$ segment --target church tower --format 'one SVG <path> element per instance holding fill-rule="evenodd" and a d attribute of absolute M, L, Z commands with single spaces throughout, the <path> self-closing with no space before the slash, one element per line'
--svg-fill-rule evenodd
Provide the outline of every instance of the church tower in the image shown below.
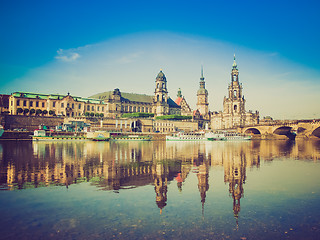
<path fill-rule="evenodd" d="M 231 82 L 228 87 L 228 98 L 225 97 L 223 105 L 224 105 L 224 113 L 229 115 L 232 116 L 232 122 L 229 123 L 227 127 L 238 126 L 243 126 L 244 124 L 245 118 L 244 120 L 243 116 L 245 113 L 245 100 L 243 95 L 242 94 L 242 85 L 239 81 L 239 72 L 237 67 L 235 55 L 234 56 L 234 62 L 232 67 L 231 76 Z"/>
<path fill-rule="evenodd" d="M 155 84 L 156 82 L 155 94 L 153 102 L 154 102 L 153 108 L 153 112 L 154 112 L 156 116 L 160 116 L 165 115 L 169 113 L 168 96 L 167 85 L 167 81 L 165 76 L 161 68 L 160 71 L 157 76 L 156 79 Z"/>
<path fill-rule="evenodd" d="M 202 116 L 207 116 L 209 111 L 208 108 L 208 92 L 205 88 L 205 83 L 203 75 L 203 67 L 201 67 L 200 87 L 197 93 L 197 108 Z"/>

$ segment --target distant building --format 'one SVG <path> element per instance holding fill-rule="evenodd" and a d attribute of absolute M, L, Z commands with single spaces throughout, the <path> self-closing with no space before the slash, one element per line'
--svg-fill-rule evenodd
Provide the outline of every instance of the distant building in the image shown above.
<path fill-rule="evenodd" d="M 8 111 L 13 115 L 17 114 L 32 115 L 58 115 L 70 117 L 81 117 L 87 115 L 114 118 L 119 117 L 124 113 L 153 113 L 157 116 L 172 114 L 181 114 L 181 106 L 177 105 L 168 95 L 167 86 L 167 81 L 164 74 L 161 70 L 156 78 L 156 86 L 154 96 L 130 93 L 121 93 L 119 89 L 98 94 L 96 94 L 88 98 L 72 96 L 68 93 L 67 95 L 31 93 L 25 92 L 15 92 L 10 95 L 8 103 L 9 104 Z"/>
<path fill-rule="evenodd" d="M 140 94 L 128 93 L 121 93 L 119 89 L 112 91 L 101 93 L 92 96 L 90 97 L 104 101 L 108 105 L 110 110 L 107 114 L 108 117 L 119 116 L 123 113 L 144 112 L 149 113 L 153 113 L 157 116 L 176 114 L 181 115 L 181 106 L 177 105 L 168 95 L 167 86 L 167 81 L 164 74 L 161 69 L 156 78 L 155 84 L 156 86 L 154 96 Z"/>
<path fill-rule="evenodd" d="M 239 73 L 235 59 L 234 55 L 234 61 L 231 73 L 231 82 L 228 87 L 228 97 L 224 97 L 223 106 L 223 111 L 217 112 L 211 114 L 211 129 L 227 129 L 249 125 L 259 124 L 259 112 L 257 111 L 254 113 L 250 111 L 248 112 L 245 111 L 245 99 L 242 93 L 242 85 L 239 81 Z"/>
<path fill-rule="evenodd" d="M 9 99 L 10 95 L 0 94 L 0 114 L 9 113 Z"/>
<path fill-rule="evenodd" d="M 181 107 L 181 115 L 190 116 L 192 116 L 192 110 L 188 104 L 184 96 L 182 95 L 181 90 L 180 88 L 179 88 L 176 100 L 175 99 L 175 103 Z"/>

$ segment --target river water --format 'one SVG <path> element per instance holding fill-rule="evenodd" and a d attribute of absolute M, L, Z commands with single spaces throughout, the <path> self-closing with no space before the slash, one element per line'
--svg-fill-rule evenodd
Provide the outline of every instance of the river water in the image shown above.
<path fill-rule="evenodd" d="M 320 239 L 320 141 L 254 141 L 243 142 L 62 142 L 46 142 L 14 141 L 0 142 L 0 239 Z"/>

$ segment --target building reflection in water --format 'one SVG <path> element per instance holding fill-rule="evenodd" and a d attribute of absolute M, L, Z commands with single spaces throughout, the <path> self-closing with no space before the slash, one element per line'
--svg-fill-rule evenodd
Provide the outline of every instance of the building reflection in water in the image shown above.
<path fill-rule="evenodd" d="M 229 185 L 229 194 L 233 201 L 233 214 L 237 221 L 240 213 L 240 202 L 244 195 L 244 186 L 247 176 L 246 169 L 251 168 L 259 168 L 261 160 L 268 161 L 285 156 L 296 159 L 309 159 L 315 161 L 320 159 L 320 141 L 253 141 L 249 142 L 179 142 L 129 142 L 125 143 L 93 142 L 22 142 L 18 144 L 14 142 L 0 142 L 0 182 L 2 190 L 10 190 L 43 187 L 51 185 L 68 187 L 72 184 L 88 181 L 100 189 L 118 192 L 122 189 L 134 188 L 147 185 L 154 185 L 156 203 L 161 213 L 167 204 L 168 192 L 168 183 L 175 180 L 179 191 L 183 191 L 183 184 L 192 170 L 196 174 L 198 183 L 197 185 L 203 210 L 205 205 L 207 192 L 213 190 L 213 186 L 209 186 L 209 177 L 210 169 L 221 165 L 224 169 L 224 182 Z"/>

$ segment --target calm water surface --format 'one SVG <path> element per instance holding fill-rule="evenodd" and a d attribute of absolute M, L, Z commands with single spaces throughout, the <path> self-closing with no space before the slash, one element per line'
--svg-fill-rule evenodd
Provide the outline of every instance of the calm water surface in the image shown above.
<path fill-rule="evenodd" d="M 101 142 L 0 142 L 0 239 L 320 239 L 320 141 L 300 141 L 292 142 L 279 140 L 274 141 L 222 142 L 131 142 L 123 143 Z"/>

